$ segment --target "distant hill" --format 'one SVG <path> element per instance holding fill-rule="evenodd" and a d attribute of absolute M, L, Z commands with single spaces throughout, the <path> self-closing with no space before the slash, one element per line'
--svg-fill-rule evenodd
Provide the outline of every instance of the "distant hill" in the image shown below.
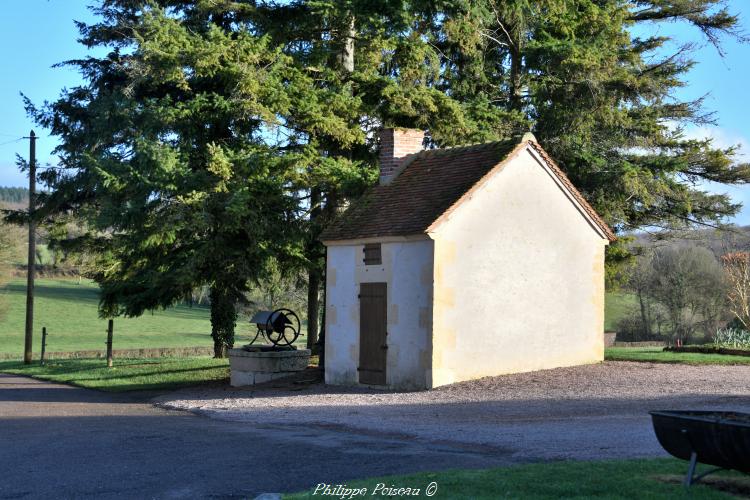
<path fill-rule="evenodd" d="M 658 232 L 650 234 L 641 232 L 632 235 L 636 239 L 631 243 L 631 247 L 654 248 L 669 246 L 699 246 L 708 248 L 718 257 L 728 252 L 739 251 L 750 251 L 750 226 L 732 226 L 722 230 L 710 228 L 694 229 L 674 233 Z"/>

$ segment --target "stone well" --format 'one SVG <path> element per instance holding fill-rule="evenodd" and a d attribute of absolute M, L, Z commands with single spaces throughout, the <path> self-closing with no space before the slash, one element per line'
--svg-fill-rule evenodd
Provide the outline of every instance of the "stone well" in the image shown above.
<path fill-rule="evenodd" d="M 254 385 L 289 376 L 297 372 L 305 370 L 309 364 L 311 353 L 310 349 L 290 350 L 263 349 L 250 347 L 250 351 L 243 348 L 230 349 L 228 353 L 231 373 L 230 384 L 235 387 L 240 386 Z"/>

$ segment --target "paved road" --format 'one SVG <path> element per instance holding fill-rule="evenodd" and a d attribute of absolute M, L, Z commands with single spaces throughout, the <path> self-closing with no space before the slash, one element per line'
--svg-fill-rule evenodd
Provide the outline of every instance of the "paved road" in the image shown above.
<path fill-rule="evenodd" d="M 262 492 L 299 491 L 321 482 L 336 483 L 356 478 L 424 470 L 483 467 L 508 464 L 512 460 L 502 450 L 466 446 L 456 443 L 435 443 L 411 438 L 316 427 L 308 430 L 286 425 L 277 430 L 267 425 L 261 426 L 223 422 L 186 413 L 158 409 L 145 402 L 146 395 L 116 395 L 0 374 L 0 499 L 92 497 L 109 498 L 251 498 Z"/>

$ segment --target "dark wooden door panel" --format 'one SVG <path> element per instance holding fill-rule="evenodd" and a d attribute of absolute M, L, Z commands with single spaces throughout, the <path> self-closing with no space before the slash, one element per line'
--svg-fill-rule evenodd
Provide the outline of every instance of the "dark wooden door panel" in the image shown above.
<path fill-rule="evenodd" d="M 387 283 L 360 283 L 360 346 L 359 381 L 364 384 L 381 385 L 386 385 L 387 337 Z"/>

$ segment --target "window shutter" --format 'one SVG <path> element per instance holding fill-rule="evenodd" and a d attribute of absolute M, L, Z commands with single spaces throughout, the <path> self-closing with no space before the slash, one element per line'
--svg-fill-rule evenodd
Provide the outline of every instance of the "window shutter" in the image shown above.
<path fill-rule="evenodd" d="M 365 244 L 363 249 L 364 253 L 364 260 L 365 265 L 378 265 L 382 264 L 381 249 L 381 243 L 374 243 L 372 244 Z"/>

